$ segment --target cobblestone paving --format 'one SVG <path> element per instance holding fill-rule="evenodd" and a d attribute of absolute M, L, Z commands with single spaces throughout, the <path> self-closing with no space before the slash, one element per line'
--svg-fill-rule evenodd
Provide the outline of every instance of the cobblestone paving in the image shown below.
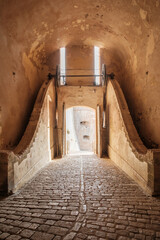
<path fill-rule="evenodd" d="M 94 240 L 117 239 L 121 240 L 130 239 L 160 239 L 160 200 L 158 199 L 146 196 L 141 189 L 108 159 L 100 159 L 94 155 L 88 156 L 67 156 L 62 159 L 53 161 L 44 169 L 28 184 L 20 191 L 7 198 L 0 201 L 0 239 L 13 240 L 58 240 L 62 239 L 67 240 L 78 240 L 87 239 Z"/>

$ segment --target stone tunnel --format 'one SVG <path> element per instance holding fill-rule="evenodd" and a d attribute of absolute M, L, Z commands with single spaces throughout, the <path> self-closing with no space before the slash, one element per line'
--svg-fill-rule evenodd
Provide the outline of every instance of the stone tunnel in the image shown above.
<path fill-rule="evenodd" d="M 1 60 L 0 69 L 0 194 L 6 197 L 0 201 L 2 222 L 0 226 L 0 239 L 9 239 L 44 239 L 160 239 L 159 223 L 160 215 L 159 197 L 160 193 L 160 72 L 159 64 L 160 56 L 160 0 L 154 0 L 104 0 L 78 0 L 29 0 L 25 1 L 13 0 L 0 0 L 0 56 Z M 32 194 L 30 188 L 36 189 L 36 180 L 38 186 L 45 189 L 52 188 L 52 180 L 55 188 L 51 205 L 47 202 L 43 213 L 39 211 L 41 218 L 31 224 L 38 224 L 36 231 L 28 226 L 14 232 L 13 228 L 21 226 L 8 223 L 15 214 L 10 219 L 5 211 L 5 206 L 12 211 L 9 201 L 21 204 L 21 197 L 27 206 L 27 195 L 35 200 L 39 194 L 37 190 Z M 143 222 L 145 217 L 133 216 L 145 224 L 145 227 L 136 225 L 134 231 L 128 215 L 116 217 L 125 221 L 124 227 L 117 227 L 116 222 L 109 222 L 113 228 L 111 233 L 107 221 L 111 217 L 105 212 L 110 210 L 104 203 L 112 195 L 113 205 L 116 200 L 115 188 L 108 190 L 107 184 L 117 186 L 120 198 L 124 198 L 124 187 L 130 185 L 126 190 L 130 194 L 130 187 L 137 196 L 136 203 L 126 209 L 136 208 L 139 199 L 149 201 L 147 210 L 142 208 L 149 218 L 148 222 Z M 66 210 L 67 195 L 73 195 L 73 209 Z M 49 218 L 45 221 L 54 221 L 53 226 L 48 222 L 44 222 L 45 214 L 55 215 L 53 219 Z M 31 206 L 25 210 L 33 214 Z M 59 203 L 56 197 L 57 193 L 61 195 Z M 58 178 L 59 186 L 54 177 L 54 173 Z M 47 172 L 51 179 L 47 181 Z M 70 225 L 61 226 L 62 222 Z M 11 227 L 6 230 L 6 224 Z M 108 176 L 110 182 L 105 181 Z M 118 186 L 120 180 L 120 189 Z M 39 209 L 37 204 L 35 208 Z"/>

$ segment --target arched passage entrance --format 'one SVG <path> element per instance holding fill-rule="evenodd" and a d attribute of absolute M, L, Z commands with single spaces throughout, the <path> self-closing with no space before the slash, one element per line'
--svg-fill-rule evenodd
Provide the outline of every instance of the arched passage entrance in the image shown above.
<path fill-rule="evenodd" d="M 66 128 L 66 133 L 64 137 L 66 138 L 65 145 L 66 150 L 66 154 L 70 154 L 80 152 L 91 152 L 96 153 L 96 113 L 95 109 L 83 106 L 77 106 L 66 109 L 66 125 L 65 130 Z"/>
<path fill-rule="evenodd" d="M 102 156 L 103 149 L 102 148 L 102 141 L 103 127 L 102 123 L 103 103 L 103 95 L 105 90 L 104 87 L 94 86 L 71 86 L 65 85 L 67 86 L 61 86 L 57 88 L 57 99 L 58 121 L 58 128 L 57 126 L 58 134 L 58 156 L 60 157 L 67 154 L 66 143 L 66 113 L 67 109 L 74 107 L 86 107 L 93 110 L 95 112 L 96 138 L 96 142 L 95 140 L 96 145 L 96 149 L 95 153 L 100 157 Z M 84 136 L 84 138 L 87 142 L 87 136 Z M 81 126 L 82 128 L 83 124 L 82 122 Z"/>

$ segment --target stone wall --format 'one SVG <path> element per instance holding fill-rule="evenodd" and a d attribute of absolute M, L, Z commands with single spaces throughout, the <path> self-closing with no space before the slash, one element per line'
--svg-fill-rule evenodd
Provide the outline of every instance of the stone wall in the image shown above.
<path fill-rule="evenodd" d="M 0 1 L 0 34 L 1 38 L 0 47 L 1 51 L 0 58 L 0 102 L 1 114 L 0 149 L 9 149 L 17 145 L 27 125 L 37 93 L 42 83 L 46 78 L 49 71 L 54 72 L 56 64 L 59 64 L 59 48 L 66 47 L 67 50 L 68 68 L 77 68 L 81 67 L 92 68 L 93 64 L 93 47 L 97 46 L 101 48 L 101 62 L 106 63 L 109 72 L 113 71 L 123 90 L 132 116 L 136 127 L 146 146 L 154 148 L 160 146 L 160 106 L 159 102 L 160 96 L 160 70 L 159 66 L 160 50 L 160 32 L 159 28 L 160 22 L 160 5 L 159 0 L 142 1 L 138 0 L 129 0 L 102 1 L 82 0 L 78 2 L 59 0 L 33 0 L 21 1 L 10 0 L 6 1 Z M 75 83 L 72 78 L 70 84 Z M 83 79 L 79 79 L 84 83 Z"/>
<path fill-rule="evenodd" d="M 65 105 L 65 109 L 72 107 L 79 106 L 88 107 L 93 109 L 96 111 L 98 105 L 102 111 L 103 105 L 103 94 L 105 90 L 105 87 L 92 86 L 88 87 L 84 86 L 62 86 L 57 89 L 58 102 L 57 106 L 58 110 L 58 131 L 59 151 L 59 156 L 62 156 L 63 152 L 63 147 L 62 149 L 63 143 L 63 137 L 62 130 L 64 126 L 63 125 L 63 104 Z M 100 131 L 102 131 L 102 118 L 100 115 L 100 122 L 101 120 L 100 127 Z M 101 151 L 100 156 L 102 155 L 102 144 L 100 144 Z M 98 142 L 97 138 L 95 142 Z M 96 149 L 98 149 L 98 146 L 96 146 Z M 97 150 L 96 153 L 98 153 Z"/>
<path fill-rule="evenodd" d="M 45 82 L 42 86 L 39 93 L 31 115 L 29 123 L 23 136 L 20 142 L 16 148 L 11 151 L 1 151 L 0 154 L 1 158 L 0 165 L 1 165 L 0 172 L 0 191 L 15 192 L 21 187 L 30 179 L 44 166 L 55 156 L 56 152 L 56 145 L 55 112 L 55 95 L 53 82 Z M 7 188 L 3 189 L 5 185 Z"/>
<path fill-rule="evenodd" d="M 0 149 L 7 150 L 13 149 L 19 142 L 22 136 L 29 121 L 30 116 L 39 90 L 42 84 L 47 78 L 48 71 L 42 62 L 41 57 L 45 58 L 45 53 L 42 54 L 44 44 L 39 44 L 39 40 L 35 41 L 33 45 L 28 48 L 29 36 L 25 36 L 26 43 L 23 42 L 23 38 L 25 33 L 25 18 L 20 20 L 7 17 L 7 15 L 10 11 L 9 9 L 10 4 L 7 4 L 7 9 L 2 7 L 5 7 L 1 1 L 0 6 L 1 14 L 0 25 L 0 35 L 2 36 L 0 44 L 1 57 L 0 74 L 0 113 L 1 117 L 0 124 Z M 18 16 L 18 14 L 14 8 L 15 16 Z M 21 27 L 18 26 L 20 22 Z M 21 36 L 20 38 L 17 36 Z"/>
<path fill-rule="evenodd" d="M 160 172 L 160 151 L 157 150 L 155 155 L 155 150 L 150 150 L 145 147 L 139 137 L 137 132 L 135 128 L 130 114 L 123 94 L 121 89 L 117 81 L 113 80 L 108 82 L 106 100 L 107 106 L 106 110 L 107 118 L 107 134 L 108 154 L 111 159 L 123 170 L 141 186 L 144 190 L 150 194 L 159 194 L 160 190 L 158 180 L 158 176 Z"/>

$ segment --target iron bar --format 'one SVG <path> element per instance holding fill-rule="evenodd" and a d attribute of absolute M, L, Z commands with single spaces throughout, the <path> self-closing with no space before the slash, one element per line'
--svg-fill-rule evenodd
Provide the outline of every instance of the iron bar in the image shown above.
<path fill-rule="evenodd" d="M 98 75 L 60 75 L 59 77 L 65 78 L 66 77 L 101 77 L 104 75 L 102 74 Z"/>

